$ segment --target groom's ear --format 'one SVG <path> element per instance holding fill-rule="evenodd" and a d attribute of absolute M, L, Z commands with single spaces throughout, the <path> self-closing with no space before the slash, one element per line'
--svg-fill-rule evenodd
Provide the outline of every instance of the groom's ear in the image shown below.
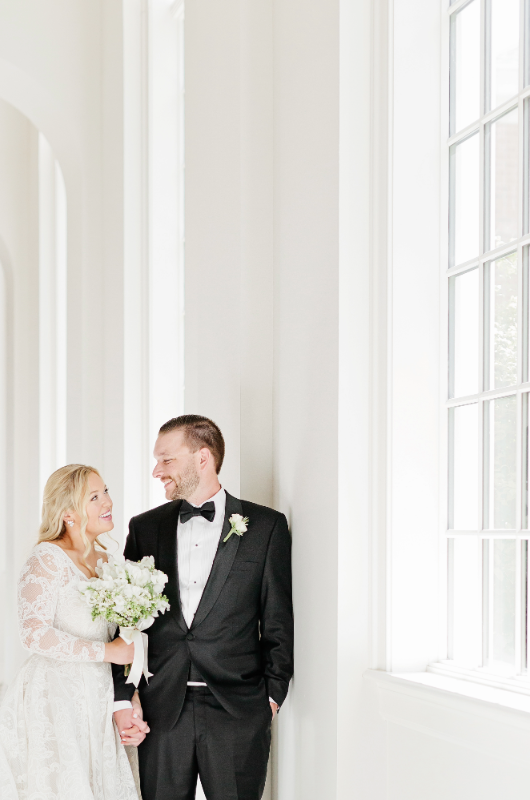
<path fill-rule="evenodd" d="M 215 466 L 213 456 L 211 452 L 208 448 L 204 447 L 199 450 L 199 468 L 203 471 L 209 468 L 208 467 L 213 465 L 214 470 Z"/>

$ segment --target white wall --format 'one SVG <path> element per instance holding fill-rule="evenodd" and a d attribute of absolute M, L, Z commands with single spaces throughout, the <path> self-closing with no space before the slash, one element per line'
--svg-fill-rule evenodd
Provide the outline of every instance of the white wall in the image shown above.
<path fill-rule="evenodd" d="M 149 480 L 151 437 L 166 417 L 185 410 L 211 415 L 225 432 L 229 452 L 221 480 L 230 492 L 285 510 L 292 527 L 296 633 L 296 672 L 289 698 L 276 723 L 272 783 L 277 800 L 343 799 L 442 800 L 480 795 L 486 800 L 527 796 L 526 712 L 493 713 L 487 699 L 466 705 L 447 690 L 416 692 L 362 677 L 368 668 L 418 670 L 439 655 L 437 559 L 437 373 L 430 356 L 437 348 L 439 140 L 440 10 L 437 0 L 284 0 L 277 2 L 189 0 L 185 13 L 185 323 L 182 316 L 183 261 L 181 51 L 182 9 L 168 0 L 22 0 L 0 4 L 0 100 L 0 140 L 0 260 L 6 276 L 7 322 L 13 328 L 7 355 L 8 458 L 15 454 L 5 485 L 13 504 L 6 509 L 7 615 L 13 628 L 13 580 L 38 524 L 39 457 L 24 458 L 39 439 L 38 362 L 39 297 L 33 280 L 38 265 L 37 158 L 38 130 L 46 137 L 65 177 L 68 227 L 67 459 L 96 464 L 112 488 L 121 538 L 127 518 L 156 500 Z M 5 674 L 13 671 L 17 658 L 4 651 Z M 410 219 L 423 220 L 411 245 Z M 14 630 L 2 640 L 14 648 Z M 431 66 L 418 73 L 419 56 Z M 503 736 L 517 755 L 511 760 Z M 415 329 L 407 323 L 418 312 Z"/>

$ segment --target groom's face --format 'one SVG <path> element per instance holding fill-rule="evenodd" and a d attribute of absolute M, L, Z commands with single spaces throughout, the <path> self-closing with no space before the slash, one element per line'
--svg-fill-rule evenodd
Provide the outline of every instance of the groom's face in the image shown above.
<path fill-rule="evenodd" d="M 200 482 L 199 461 L 199 452 L 192 453 L 185 440 L 184 432 L 178 429 L 161 435 L 157 439 L 154 450 L 154 456 L 156 460 L 156 465 L 153 471 L 153 477 L 161 481 L 164 487 L 166 499 L 171 500 L 186 499 L 193 495 Z"/>

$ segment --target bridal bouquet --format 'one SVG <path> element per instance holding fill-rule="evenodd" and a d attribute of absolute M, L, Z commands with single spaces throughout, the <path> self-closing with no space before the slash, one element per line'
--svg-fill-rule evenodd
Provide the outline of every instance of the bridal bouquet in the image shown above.
<path fill-rule="evenodd" d="M 120 636 L 127 644 L 135 643 L 133 664 L 125 668 L 128 683 L 133 683 L 137 687 L 143 673 L 147 680 L 151 675 L 147 667 L 147 635 L 143 632 L 152 625 L 157 616 L 169 609 L 168 600 L 162 593 L 168 579 L 166 575 L 155 568 L 154 558 L 148 555 L 138 562 L 127 561 L 117 562 L 110 556 L 107 563 L 100 559 L 96 568 L 97 577 L 80 583 L 80 591 L 84 599 L 92 611 L 92 620 L 101 617 L 120 626 Z"/>

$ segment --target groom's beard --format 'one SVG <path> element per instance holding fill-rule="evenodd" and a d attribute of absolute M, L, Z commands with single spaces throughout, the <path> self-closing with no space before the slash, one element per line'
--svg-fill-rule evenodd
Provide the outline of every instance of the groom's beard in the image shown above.
<path fill-rule="evenodd" d="M 182 474 L 179 479 L 173 478 L 175 484 L 175 488 L 171 496 L 172 501 L 184 499 L 188 499 L 195 491 L 199 485 L 200 481 L 200 477 L 193 464 L 190 464 Z"/>

